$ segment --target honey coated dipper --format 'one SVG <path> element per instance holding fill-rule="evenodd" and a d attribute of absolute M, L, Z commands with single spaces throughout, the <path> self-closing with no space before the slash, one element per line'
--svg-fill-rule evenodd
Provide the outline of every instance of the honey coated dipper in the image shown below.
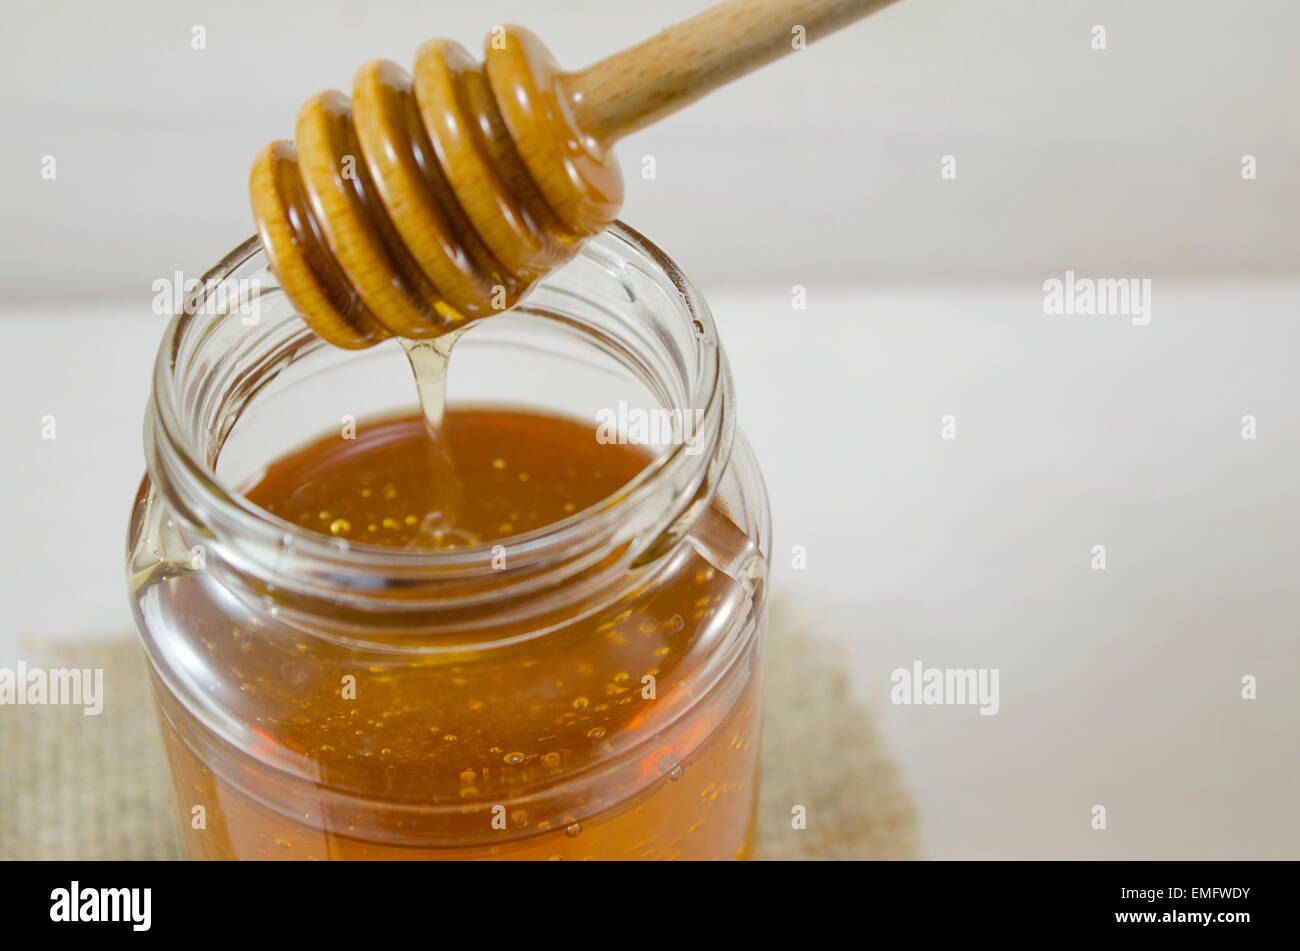
<path fill-rule="evenodd" d="M 614 222 L 624 196 L 611 144 L 698 99 L 710 91 L 797 48 L 796 37 L 812 41 L 887 5 L 893 0 L 728 0 L 633 47 L 577 72 L 563 72 L 533 33 L 518 27 L 496 27 L 489 36 L 483 64 L 452 40 L 431 40 L 418 50 L 413 75 L 388 60 L 368 63 L 356 75 L 352 98 L 331 90 L 307 100 L 297 118 L 295 142 L 274 141 L 258 155 L 249 180 L 253 209 L 263 247 L 285 294 L 318 335 L 337 346 L 360 350 L 393 335 L 414 339 L 434 337 L 517 303 L 539 279 L 577 254 L 584 242 Z"/>

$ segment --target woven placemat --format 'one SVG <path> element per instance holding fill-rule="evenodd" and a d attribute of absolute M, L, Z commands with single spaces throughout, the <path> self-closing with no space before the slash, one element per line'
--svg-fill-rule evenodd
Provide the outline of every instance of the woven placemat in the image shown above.
<path fill-rule="evenodd" d="M 118 639 L 29 646 L 24 652 L 31 666 L 101 668 L 111 689 L 101 715 L 89 717 L 75 706 L 0 706 L 0 859 L 170 859 L 178 856 L 167 768 L 150 701 L 142 651 L 133 635 Z M 851 697 L 837 645 L 777 616 L 770 630 L 766 682 L 758 859 L 900 859 L 916 857 L 918 836 L 915 809 L 869 713 Z M 803 806 L 807 826 L 792 829 L 792 808 Z"/>

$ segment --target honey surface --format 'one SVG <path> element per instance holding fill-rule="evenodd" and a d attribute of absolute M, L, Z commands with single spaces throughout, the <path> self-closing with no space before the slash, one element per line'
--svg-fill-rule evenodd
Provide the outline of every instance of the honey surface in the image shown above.
<path fill-rule="evenodd" d="M 209 818 L 206 828 L 186 830 L 187 853 L 214 858 L 717 858 L 746 856 L 753 820 L 757 750 L 757 658 L 751 654 L 726 687 L 703 692 L 698 672 L 713 660 L 740 612 L 739 586 L 692 548 L 669 557 L 651 581 L 586 609 L 574 623 L 517 644 L 439 661 L 358 653 L 285 625 L 265 626 L 190 610 L 204 664 L 223 682 L 239 684 L 223 701 L 273 751 L 302 757 L 320 798 L 288 793 L 271 772 L 213 743 L 176 707 L 165 704 L 177 799 L 183 817 L 200 804 Z M 523 411 L 452 410 L 436 443 L 421 416 L 398 417 L 359 427 L 353 439 L 331 434 L 272 463 L 246 497 L 286 521 L 353 543 L 446 548 L 496 542 L 565 519 L 619 492 L 649 461 L 639 448 L 597 443 L 593 426 Z M 427 825 L 409 809 L 422 802 L 452 807 Z M 559 790 L 545 806 L 527 801 L 540 789 Z M 346 793 L 347 807 L 331 802 L 334 790 Z"/>
<path fill-rule="evenodd" d="M 362 427 L 353 440 L 331 435 L 275 462 L 246 494 L 251 501 L 286 520 L 312 530 L 353 541 L 390 546 L 452 547 L 497 541 L 557 522 L 618 492 L 648 463 L 648 457 L 636 447 L 598 443 L 593 429 L 575 421 L 523 412 L 463 409 L 448 413 L 441 426 L 440 445 L 431 438 L 423 418 L 413 415 Z"/>

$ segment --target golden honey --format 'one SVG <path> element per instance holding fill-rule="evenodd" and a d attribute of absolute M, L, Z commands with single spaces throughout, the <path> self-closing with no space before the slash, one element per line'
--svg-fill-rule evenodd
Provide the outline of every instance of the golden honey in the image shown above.
<path fill-rule="evenodd" d="M 249 790 L 221 780 L 222 771 L 238 772 L 243 753 L 196 755 L 177 731 L 168 730 L 176 794 L 183 815 L 201 807 L 202 829 L 184 822 L 186 854 L 206 858 L 453 858 L 620 859 L 745 857 L 751 848 L 758 744 L 757 676 L 725 703 L 707 702 L 670 724 L 659 717 L 710 651 L 711 619 L 728 600 L 730 580 L 698 556 L 681 559 L 668 582 L 625 596 L 546 636 L 448 661 L 365 664 L 311 636 L 262 638 L 255 628 L 206 631 L 199 639 L 205 664 L 238 684 L 240 710 L 266 744 L 300 753 L 316 783 L 353 794 L 349 816 L 307 807 L 300 816 L 275 809 L 276 791 L 256 776 Z M 446 414 L 441 432 L 459 484 L 453 512 L 435 483 L 447 477 L 423 418 L 414 414 L 364 425 L 349 440 L 330 434 L 274 462 L 246 496 L 273 515 L 337 539 L 398 548 L 423 543 L 446 549 L 500 542 L 576 515 L 615 494 L 645 466 L 649 457 L 639 447 L 599 444 L 590 425 L 530 412 L 467 409 Z M 639 744 L 615 775 L 575 786 L 573 808 L 534 817 L 515 794 L 581 773 Z M 454 804 L 450 822 L 439 823 L 442 846 L 401 845 L 399 834 L 377 842 L 373 830 L 409 828 L 418 840 L 421 822 L 396 808 L 404 800 Z M 594 799 L 601 808 L 581 812 Z"/>

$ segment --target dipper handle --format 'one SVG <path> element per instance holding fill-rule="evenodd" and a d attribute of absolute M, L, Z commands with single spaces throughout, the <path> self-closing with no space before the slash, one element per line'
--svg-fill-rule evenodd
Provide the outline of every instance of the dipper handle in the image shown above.
<path fill-rule="evenodd" d="M 708 93 L 798 48 L 797 39 L 808 44 L 894 2 L 890 0 L 728 0 L 698 15 L 666 29 L 655 36 L 584 69 L 564 76 L 561 83 L 570 95 L 578 124 L 598 141 L 608 144 L 647 126 L 701 98 Z"/>

